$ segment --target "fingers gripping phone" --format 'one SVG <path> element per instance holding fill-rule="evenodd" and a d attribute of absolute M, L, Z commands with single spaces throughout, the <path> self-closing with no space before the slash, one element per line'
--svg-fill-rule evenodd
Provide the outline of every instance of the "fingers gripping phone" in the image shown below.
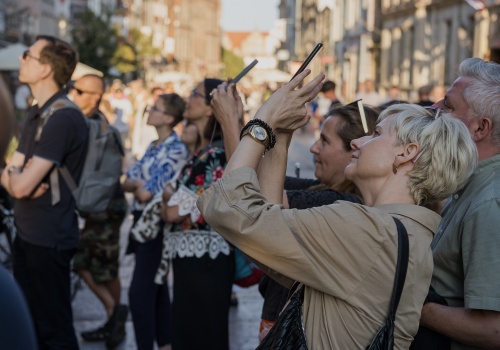
<path fill-rule="evenodd" d="M 322 43 L 318 43 L 313 50 L 305 60 L 292 78 L 291 80 L 292 80 L 298 75 L 303 72 L 317 53 L 319 52 L 323 45 Z"/>
<path fill-rule="evenodd" d="M 232 79 L 226 87 L 226 92 L 228 87 L 228 86 L 232 84 L 236 84 L 240 80 L 258 63 L 258 60 L 256 59 L 253 61 L 246 67 L 233 79 Z"/>

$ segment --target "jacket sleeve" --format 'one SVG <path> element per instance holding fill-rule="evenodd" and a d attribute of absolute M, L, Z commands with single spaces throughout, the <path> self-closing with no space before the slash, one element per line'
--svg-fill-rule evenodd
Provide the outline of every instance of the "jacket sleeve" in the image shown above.
<path fill-rule="evenodd" d="M 199 198 L 198 205 L 206 221 L 221 235 L 248 255 L 269 268 L 293 280 L 297 280 L 317 290 L 345 299 L 358 287 L 380 256 L 390 258 L 393 254 L 382 254 L 386 248 L 396 250 L 396 245 L 388 231 L 396 229 L 390 214 L 377 216 L 366 206 L 341 201 L 331 205 L 302 210 L 284 209 L 279 205 L 270 204 L 259 192 L 259 185 L 255 171 L 250 168 L 241 168 L 232 171 L 210 188 Z"/>

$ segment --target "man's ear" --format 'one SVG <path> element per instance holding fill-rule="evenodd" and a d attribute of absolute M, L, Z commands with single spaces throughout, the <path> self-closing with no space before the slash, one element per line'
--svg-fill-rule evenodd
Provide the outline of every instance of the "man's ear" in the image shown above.
<path fill-rule="evenodd" d="M 42 78 L 44 79 L 48 78 L 52 73 L 53 75 L 53 70 L 51 65 L 47 63 L 45 63 L 41 65 L 43 66 L 41 73 Z"/>
<path fill-rule="evenodd" d="M 481 117 L 477 119 L 472 121 L 469 125 L 469 129 L 472 137 L 475 142 L 478 142 L 488 137 L 491 133 L 493 129 L 493 121 L 489 118 L 485 117 Z"/>

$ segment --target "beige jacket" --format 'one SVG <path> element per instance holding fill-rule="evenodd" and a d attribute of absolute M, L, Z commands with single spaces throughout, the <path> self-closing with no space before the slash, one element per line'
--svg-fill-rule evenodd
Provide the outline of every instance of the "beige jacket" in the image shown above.
<path fill-rule="evenodd" d="M 306 285 L 303 309 L 305 330 L 309 349 L 365 349 L 386 318 L 392 293 L 397 255 L 397 230 L 391 215 L 400 219 L 407 229 L 410 247 L 409 265 L 405 285 L 396 317 L 395 349 L 407 349 L 417 331 L 422 306 L 430 283 L 433 266 L 430 246 L 432 238 L 440 220 L 440 216 L 424 207 L 406 204 L 388 205 L 372 207 L 340 201 L 334 204 L 305 210 L 285 209 L 281 206 L 268 203 L 259 192 L 259 185 L 255 171 L 250 168 L 240 168 L 231 172 L 202 194 L 198 201 L 198 206 L 206 221 L 221 235 L 244 252 L 264 265 L 293 280 L 300 281 Z"/>

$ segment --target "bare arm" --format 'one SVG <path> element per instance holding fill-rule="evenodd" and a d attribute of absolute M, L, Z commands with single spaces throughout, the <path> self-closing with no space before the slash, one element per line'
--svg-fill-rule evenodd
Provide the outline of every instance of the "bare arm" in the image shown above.
<path fill-rule="evenodd" d="M 267 157 L 273 152 L 276 152 L 276 157 L 280 163 L 284 156 L 282 153 L 285 149 L 285 162 L 287 144 L 279 134 L 282 133 L 289 133 L 306 124 L 309 118 L 306 114 L 305 103 L 314 98 L 321 88 L 324 75 L 320 74 L 310 82 L 301 88 L 298 88 L 305 77 L 310 74 L 310 70 L 307 69 L 294 79 L 275 92 L 264 104 L 258 111 L 255 117 L 269 124 L 276 134 L 277 140 L 277 144 Z M 256 142 L 249 137 L 244 137 L 240 142 L 229 162 L 224 173 L 227 174 L 232 170 L 243 167 L 250 167 L 256 170 L 261 161 L 264 150 L 264 146 Z M 283 188 L 281 187 L 277 196 L 274 192 L 270 194 L 272 198 L 277 198 L 273 201 L 281 202 Z M 271 159 L 266 162 L 273 164 L 275 160 Z M 278 176 L 282 176 L 281 172 Z"/>
<path fill-rule="evenodd" d="M 262 160 L 257 172 L 260 184 L 261 194 L 265 196 L 269 202 L 276 204 L 282 204 L 283 200 L 286 195 L 284 191 L 284 182 L 286 174 L 286 169 L 288 153 L 288 149 L 292 133 L 280 133 L 276 132 L 276 145 Z"/>
<path fill-rule="evenodd" d="M 20 153 L 16 151 L 12 156 L 9 162 L 3 171 L 1 177 L 1 183 L 4 188 L 12 195 L 10 187 L 9 175 L 8 174 L 8 169 L 13 166 L 20 168 L 23 166 L 25 157 L 24 154 Z"/>
<path fill-rule="evenodd" d="M 424 326 L 440 333 L 459 342 L 482 348 L 491 349 L 500 349 L 500 312 L 485 310 L 466 309 L 461 307 L 451 307 L 434 303 L 428 303 L 423 306 L 420 323 Z"/>
<path fill-rule="evenodd" d="M 31 159 L 29 165 L 22 169 L 18 166 L 20 158 L 24 160 L 24 155 L 18 153 L 19 156 L 14 157 L 10 163 L 14 163 L 8 166 L 2 175 L 2 185 L 4 182 L 8 185 L 5 188 L 9 191 L 10 195 L 16 198 L 36 197 L 44 193 L 35 193 L 40 186 L 43 179 L 50 171 L 55 166 L 53 162 L 36 156 Z M 16 166 L 15 170 L 8 174 L 8 170 L 12 165 Z M 46 190 L 46 185 L 41 187 Z"/>
<path fill-rule="evenodd" d="M 226 155 L 226 159 L 230 159 L 239 142 L 239 137 L 242 127 L 241 122 L 243 118 L 243 104 L 234 84 L 229 85 L 227 93 L 225 89 L 227 82 L 219 85 L 213 96 L 211 104 L 216 118 L 222 129 L 224 137 L 224 146 Z"/>
<path fill-rule="evenodd" d="M 141 182 L 141 180 L 133 179 L 129 179 L 131 178 L 127 177 L 122 185 L 122 189 L 126 192 L 133 192 L 137 189 Z M 143 183 L 145 182 L 143 181 L 142 181 Z"/>
<path fill-rule="evenodd" d="M 177 190 L 169 183 L 164 188 L 162 196 L 163 201 L 163 205 L 160 212 L 162 219 L 166 222 L 174 223 L 178 223 L 182 222 L 190 216 L 188 215 L 180 216 L 178 212 L 178 205 L 172 206 L 166 205 L 172 196 Z"/>

